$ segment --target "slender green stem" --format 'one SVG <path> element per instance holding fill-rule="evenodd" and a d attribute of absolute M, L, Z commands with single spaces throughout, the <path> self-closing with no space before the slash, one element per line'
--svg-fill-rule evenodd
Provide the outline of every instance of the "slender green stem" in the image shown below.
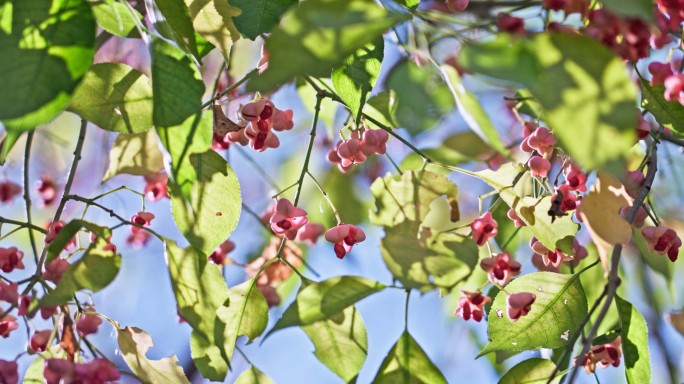
<path fill-rule="evenodd" d="M 26 228 L 33 231 L 37 231 L 43 234 L 47 234 L 48 231 L 45 229 L 32 224 L 11 219 L 10 219 L 0 216 L 0 223 L 3 223 L 15 225 L 19 226 L 21 228 Z"/>
<path fill-rule="evenodd" d="M 256 68 L 246 74 L 243 78 L 239 80 L 235 83 L 213 97 L 202 105 L 200 109 L 203 110 L 207 108 L 213 104 L 215 100 L 219 99 L 225 95 L 231 92 L 237 88 L 249 79 L 258 73 L 260 69 Z"/>
<path fill-rule="evenodd" d="M 24 185 L 24 193 L 23 195 L 25 203 L 25 207 L 27 224 L 30 226 L 32 225 L 31 210 L 31 201 L 29 183 L 30 159 L 32 140 L 33 142 L 34 130 L 27 133 L 24 157 L 24 173 L 23 177 Z M 29 238 L 34 258 L 35 263 L 38 263 L 38 253 L 34 234 L 29 229 Z"/>
<path fill-rule="evenodd" d="M 335 217 L 339 225 L 340 224 L 342 223 L 339 213 L 336 207 L 335 207 L 328 194 L 322 187 L 318 181 L 316 179 L 311 173 L 311 172 L 308 171 L 306 172 L 311 179 L 319 190 L 327 202 L 328 205 Z"/>
<path fill-rule="evenodd" d="M 298 185 L 294 201 L 294 205 L 297 206 L 300 198 L 304 179 L 308 170 L 311 155 L 316 134 L 317 125 L 323 96 L 320 91 L 317 95 L 316 105 L 314 111 L 314 117 L 310 133 L 310 138 L 307 150 L 303 167 L 298 180 Z"/>
<path fill-rule="evenodd" d="M 281 190 L 277 182 L 269 175 L 261 165 L 242 148 L 236 145 L 234 147 L 240 155 L 244 157 L 255 169 L 270 186 L 277 190 Z"/>

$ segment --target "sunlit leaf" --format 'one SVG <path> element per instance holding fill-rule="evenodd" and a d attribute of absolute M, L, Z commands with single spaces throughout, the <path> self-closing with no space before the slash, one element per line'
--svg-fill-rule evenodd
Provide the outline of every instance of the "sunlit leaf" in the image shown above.
<path fill-rule="evenodd" d="M 472 130 L 487 140 L 491 147 L 500 153 L 507 155 L 508 151 L 502 141 L 498 132 L 475 96 L 464 88 L 459 75 L 455 68 L 449 65 L 444 65 L 440 67 L 443 75 L 456 102 L 460 114 Z"/>
<path fill-rule="evenodd" d="M 228 304 L 219 308 L 216 315 L 226 325 L 223 332 L 222 341 L 225 346 L 225 353 L 229 360 L 232 357 L 236 341 L 238 336 L 247 336 L 250 341 L 255 339 L 262 334 L 266 327 L 268 322 L 268 305 L 260 290 L 256 287 L 255 280 L 249 280 L 241 284 L 228 290 Z"/>
<path fill-rule="evenodd" d="M 63 304 L 70 300 L 77 291 L 84 289 L 96 292 L 108 286 L 115 278 L 119 271 L 121 263 L 121 255 L 115 254 L 110 250 L 105 248 L 109 243 L 102 237 L 98 237 L 96 241 L 92 243 L 85 253 L 82 258 L 72 263 L 64 273 L 61 278 L 55 289 L 46 294 L 40 301 L 40 306 L 53 306 Z"/>
<path fill-rule="evenodd" d="M 363 112 L 370 117 L 376 120 L 380 123 L 386 126 L 391 127 L 395 126 L 394 119 L 396 112 L 396 96 L 394 92 L 390 90 L 386 90 L 378 93 L 368 99 L 364 107 Z"/>
<path fill-rule="evenodd" d="M 396 94 L 396 103 L 394 118 L 399 127 L 405 128 L 413 135 L 434 128 L 437 124 L 453 107 L 453 99 L 448 88 L 443 82 L 438 72 L 427 67 L 418 67 L 413 61 L 407 60 L 396 65 L 388 75 L 387 87 Z"/>
<path fill-rule="evenodd" d="M 170 187 L 171 207 L 174 220 L 180 231 L 191 244 L 206 255 L 210 255 L 215 249 L 228 238 L 237 225 L 242 207 L 242 202 L 239 183 L 236 175 L 228 163 L 216 151 L 211 150 L 203 153 L 190 155 L 189 160 L 195 171 L 196 179 L 191 187 L 189 200 L 185 198 L 180 189 L 175 183 L 169 183 Z"/>
<path fill-rule="evenodd" d="M 381 252 L 385 263 L 395 279 L 399 280 L 405 288 L 416 288 L 422 291 L 427 291 L 437 287 L 449 290 L 469 277 L 478 260 L 478 247 L 472 239 L 450 232 L 432 232 L 425 228 L 419 233 L 419 223 L 412 221 L 405 221 L 393 227 L 385 227 L 386 234 L 381 243 Z"/>
<path fill-rule="evenodd" d="M 179 364 L 178 358 L 174 355 L 158 360 L 149 360 L 146 355 L 149 349 L 154 345 L 151 336 L 140 328 L 132 327 L 126 327 L 122 329 L 117 329 L 117 339 L 121 355 L 130 369 L 144 384 L 167 383 L 190 383 L 186 377 L 182 367 Z"/>
<path fill-rule="evenodd" d="M 163 156 L 158 146 L 156 134 L 153 129 L 147 132 L 136 134 L 121 134 L 117 137 L 113 147 L 109 155 L 109 166 L 103 179 L 105 181 L 114 176 L 119 174 L 146 175 L 161 171 L 164 167 Z"/>
<path fill-rule="evenodd" d="M 501 34 L 494 40 L 481 45 L 466 45 L 459 53 L 459 63 L 474 72 L 520 83 L 526 86 L 543 108 L 543 119 L 553 131 L 562 149 L 584 168 L 591 169 L 601 167 L 624 157 L 635 142 L 635 136 L 638 114 L 636 110 L 636 89 L 620 57 L 594 39 L 574 34 L 541 33 L 527 39 Z"/>
<path fill-rule="evenodd" d="M 397 342 L 393 347 L 385 358 L 376 376 L 372 382 L 376 384 L 413 383 L 428 383 L 432 384 L 447 383 L 443 375 L 408 332 L 404 331 Z"/>
<path fill-rule="evenodd" d="M 62 228 L 52 242 L 48 245 L 47 252 L 46 263 L 48 263 L 58 256 L 65 249 L 68 244 L 81 229 L 83 228 L 101 237 L 106 238 L 111 235 L 111 231 L 107 228 L 82 220 L 72 220 L 63 227 Z"/>
<path fill-rule="evenodd" d="M 143 16 L 136 10 L 118 1 L 112 0 L 97 2 L 92 4 L 92 10 L 98 25 L 111 34 L 122 37 L 139 37 L 136 27 L 137 22 L 142 23 Z"/>
<path fill-rule="evenodd" d="M 274 26 L 276 26 L 281 17 L 286 10 L 294 5 L 298 4 L 298 0 L 231 0 L 230 4 L 235 7 L 239 8 L 243 12 L 238 16 L 233 18 L 235 24 L 240 33 L 252 40 L 254 40 L 263 33 L 269 33 Z"/>
<path fill-rule="evenodd" d="M 14 146 L 23 133 L 24 132 L 12 131 L 8 131 L 5 135 L 0 142 L 0 166 L 4 165 L 8 155 L 10 151 Z"/>
<path fill-rule="evenodd" d="M 366 278 L 351 276 L 338 276 L 316 283 L 306 282 L 297 295 L 296 299 L 287 309 L 275 325 L 272 331 L 292 326 L 308 325 L 329 318 L 366 297 L 385 289 L 385 285 Z"/>
<path fill-rule="evenodd" d="M 47 350 L 37 355 L 24 374 L 23 381 L 24 384 L 43 384 L 46 382 L 44 376 L 45 360 L 53 358 L 66 358 L 66 352 L 58 346 L 54 346 Z"/>
<path fill-rule="evenodd" d="M 342 65 L 333 71 L 332 76 L 332 80 L 336 91 L 345 104 L 349 107 L 353 117 L 358 120 L 367 98 L 374 86 L 380 72 L 381 65 L 384 55 L 384 41 L 381 36 L 379 38 L 358 50 L 346 59 Z"/>
<path fill-rule="evenodd" d="M 193 329 L 191 340 L 191 350 L 194 362 L 204 377 L 216 381 L 223 381 L 229 366 L 229 360 L 223 353 L 224 344 L 215 336 L 222 335 L 226 325 L 216 315 L 217 310 L 227 302 L 228 292 L 226 284 L 220 271 L 215 265 L 208 264 L 206 256 L 201 254 L 191 247 L 183 249 L 178 247 L 171 241 L 166 241 L 166 259 L 168 264 L 173 290 L 180 314 Z"/>
<path fill-rule="evenodd" d="M 198 51 L 198 44 L 196 35 L 187 5 L 181 0 L 156 0 L 154 4 L 162 15 L 176 36 L 176 40 L 182 46 L 187 46 L 189 51 L 195 55 L 201 57 Z M 150 12 L 149 7 L 147 12 Z"/>
<path fill-rule="evenodd" d="M 360 48 L 373 41 L 387 29 L 399 22 L 405 20 L 408 16 L 390 13 L 370 0 L 309 0 L 285 13 L 279 28 L 273 30 L 270 37 L 266 38 L 266 48 L 269 53 L 269 67 L 263 74 L 248 83 L 248 89 L 264 91 L 270 90 L 291 80 L 296 76 L 305 75 L 323 77 L 329 76 L 331 70 Z"/>
<path fill-rule="evenodd" d="M 512 367 L 498 382 L 498 384 L 542 384 L 547 383 L 549 378 L 554 371 L 556 366 L 551 360 L 539 358 L 534 358 L 525 360 Z M 551 384 L 556 384 L 560 382 L 562 375 L 557 375 L 551 382 Z"/>
<path fill-rule="evenodd" d="M 368 347 L 368 343 L 365 325 L 361 316 L 353 305 L 327 319 L 315 322 L 302 328 L 312 342 L 315 348 L 314 354 L 319 360 L 342 379 L 345 383 L 354 382 L 366 359 Z"/>
<path fill-rule="evenodd" d="M 203 153 L 211 149 L 212 135 L 212 114 L 208 112 L 204 112 L 190 117 L 180 125 L 169 128 L 161 128 L 157 127 L 157 132 L 163 145 L 167 150 L 171 157 L 171 172 L 170 174 L 172 182 L 179 186 L 183 195 L 187 199 L 189 199 L 191 190 L 197 178 L 196 172 L 190 161 L 190 155 L 195 154 Z"/>
<path fill-rule="evenodd" d="M 651 373 L 648 343 L 648 327 L 643 317 L 632 304 L 616 295 L 615 300 L 620 318 L 621 324 L 621 331 L 622 349 L 624 357 L 625 371 L 626 379 L 629 384 L 646 383 L 651 382 Z"/>
<path fill-rule="evenodd" d="M 154 105 L 153 112 L 153 120 L 156 127 L 171 127 L 181 124 L 187 119 L 199 112 L 205 88 L 200 72 L 190 57 L 178 48 L 160 39 L 154 39 L 151 46 L 152 74 L 153 100 Z"/>
<path fill-rule="evenodd" d="M 500 197 L 508 204 L 527 225 L 532 234 L 548 249 L 559 249 L 567 254 L 572 254 L 572 240 L 580 227 L 573 222 L 571 215 L 556 218 L 553 222 L 548 212 L 551 207 L 551 196 L 547 195 L 541 198 L 535 198 L 530 195 L 527 185 L 529 181 L 529 173 L 525 172 L 523 168 L 516 166 L 512 162 L 501 166 L 497 171 L 487 170 L 476 173 L 479 177 L 499 192 Z"/>
<path fill-rule="evenodd" d="M 197 33 L 222 52 L 225 59 L 230 61 L 229 56 L 230 50 L 234 42 L 240 38 L 240 34 L 233 21 L 233 17 L 240 15 L 240 9 L 230 5 L 228 0 L 219 1 L 211 0 L 184 0 L 186 5 L 188 6 L 193 25 Z"/>
<path fill-rule="evenodd" d="M 22 0 L 13 2 L 4 1 L 0 6 L 0 18 L 3 26 L 0 30 L 0 43 L 3 58 L 0 62 L 0 82 L 4 90 L 0 93 L 0 119 L 8 130 L 30 130 L 41 124 L 49 122 L 66 108 L 76 87 L 88 70 L 93 60 L 95 49 L 95 22 L 89 3 L 84 0 Z"/>
<path fill-rule="evenodd" d="M 532 350 L 542 348 L 557 348 L 567 344 L 569 339 L 577 332 L 588 311 L 587 299 L 579 278 L 581 273 L 569 275 L 546 272 L 534 272 L 512 280 L 506 287 L 506 292 L 501 291 L 496 297 L 488 316 L 488 329 L 490 342 L 482 349 L 479 356 L 495 351 L 513 351 Z M 506 300 L 507 295 L 526 291 L 536 295 L 536 299 L 528 314 L 519 318 L 516 322 L 511 322 L 508 316 Z"/>
<path fill-rule="evenodd" d="M 467 131 L 454 134 L 444 139 L 439 147 L 420 150 L 435 161 L 444 164 L 448 164 L 454 166 L 471 161 L 482 161 L 487 159 L 495 153 L 492 148 L 486 143 L 473 131 Z M 422 157 L 413 151 L 401 162 L 401 169 L 416 170 L 421 168 L 424 161 Z"/>
<path fill-rule="evenodd" d="M 69 110 L 74 112 L 103 129 L 116 132 L 127 133 L 139 133 L 149 130 L 152 126 L 152 110 L 153 106 L 152 93 L 152 86 L 149 78 L 140 72 L 124 64 L 114 63 L 103 63 L 93 65 L 81 84 L 76 90 L 69 106 Z"/>
<path fill-rule="evenodd" d="M 371 191 L 375 199 L 375 209 L 370 212 L 370 222 L 376 225 L 394 226 L 405 221 L 422 221 L 428 213 L 432 202 L 437 198 L 444 195 L 451 201 L 457 201 L 458 188 L 443 175 L 428 171 L 424 172 L 421 178 L 419 173 L 411 171 L 398 176 L 388 174 L 384 177 L 376 179 L 371 186 Z"/>
<path fill-rule="evenodd" d="M 246 370 L 236 379 L 235 384 L 274 384 L 273 380 L 262 372 L 253 366 Z"/>

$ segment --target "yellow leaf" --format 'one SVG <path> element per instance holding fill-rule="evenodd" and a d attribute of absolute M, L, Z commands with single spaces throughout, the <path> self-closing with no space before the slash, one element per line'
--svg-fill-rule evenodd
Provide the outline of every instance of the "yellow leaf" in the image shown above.
<path fill-rule="evenodd" d="M 204 38 L 220 50 L 227 60 L 232 44 L 240 38 L 240 34 L 235 25 L 232 18 L 241 14 L 241 10 L 236 7 L 230 6 L 228 0 L 219 1 L 209 0 L 184 0 L 189 9 L 194 29 Z"/>
<path fill-rule="evenodd" d="M 155 130 L 148 130 L 147 132 L 135 134 L 121 134 L 117 137 L 114 145 L 110 153 L 110 163 L 107 171 L 103 179 L 103 182 L 118 174 L 145 175 L 154 173 L 164 169 L 163 156 L 158 146 Z"/>
<path fill-rule="evenodd" d="M 600 173 L 596 183 L 582 200 L 578 214 L 582 219 L 597 247 L 604 269 L 607 270 L 609 264 L 608 257 L 609 252 L 615 244 L 626 244 L 630 241 L 632 233 L 631 225 L 618 213 L 623 206 L 632 206 L 632 199 L 627 193 L 624 186 L 615 178 L 608 174 Z"/>

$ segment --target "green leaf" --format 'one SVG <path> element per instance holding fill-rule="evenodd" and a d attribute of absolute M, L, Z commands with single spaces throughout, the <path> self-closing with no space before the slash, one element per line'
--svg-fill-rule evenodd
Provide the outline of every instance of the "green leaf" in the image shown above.
<path fill-rule="evenodd" d="M 478 258 L 478 248 L 473 239 L 449 232 L 431 232 L 425 226 L 419 233 L 419 223 L 414 221 L 404 221 L 396 226 L 384 228 L 386 234 L 381 243 L 381 252 L 385 263 L 395 279 L 399 280 L 405 288 L 416 288 L 424 292 L 437 287 L 450 290 L 467 279 L 477 264 Z"/>
<path fill-rule="evenodd" d="M 286 310 L 270 332 L 292 326 L 308 325 L 334 316 L 344 309 L 365 298 L 384 289 L 385 285 L 369 279 L 352 276 L 338 276 L 316 283 L 309 283 L 305 281 L 295 300 Z"/>
<path fill-rule="evenodd" d="M 635 135 L 638 115 L 635 109 L 636 99 L 636 88 L 627 72 L 622 59 L 600 43 L 588 37 L 568 34 L 541 33 L 528 40 L 501 34 L 493 41 L 480 45 L 467 45 L 459 52 L 459 63 L 473 72 L 521 83 L 526 86 L 543 108 L 543 118 L 552 130 L 565 152 L 586 169 L 598 168 L 623 158 L 636 141 Z"/>
<path fill-rule="evenodd" d="M 252 90 L 267 91 L 290 81 L 297 76 L 307 75 L 321 77 L 329 77 L 331 68 L 335 68 L 354 52 L 377 38 L 386 30 L 397 23 L 407 19 L 406 15 L 390 13 L 370 0 L 308 0 L 287 12 L 283 18 L 279 28 L 274 29 L 270 37 L 266 38 L 266 49 L 269 53 L 269 67 L 258 77 L 251 80 L 248 84 L 248 89 Z"/>
<path fill-rule="evenodd" d="M 554 363 L 550 360 L 541 358 L 533 358 L 531 359 L 525 360 L 512 367 L 498 382 L 498 384 L 542 384 L 547 383 L 549 377 L 554 371 L 556 367 Z M 561 381 L 562 375 L 557 375 L 555 379 L 550 383 L 557 384 Z"/>
<path fill-rule="evenodd" d="M 228 296 L 229 304 L 219 308 L 216 314 L 217 318 L 226 324 L 223 333 L 224 352 L 230 361 L 232 357 L 236 341 L 238 336 L 247 336 L 251 342 L 263 333 L 268 323 L 268 304 L 260 291 L 256 286 L 256 280 L 252 279 L 228 290 Z"/>
<path fill-rule="evenodd" d="M 197 177 L 190 190 L 190 195 L 188 199 L 184 197 L 178 185 L 170 183 L 171 208 L 174 219 L 178 228 L 190 244 L 208 256 L 222 243 L 228 238 L 237 225 L 240 215 L 242 203 L 238 179 L 231 167 L 222 157 L 212 150 L 203 153 L 190 155 L 189 160 Z"/>
<path fill-rule="evenodd" d="M 654 4 L 651 0 L 601 0 L 605 7 L 605 8 L 623 17 L 640 18 L 648 22 L 653 22 Z"/>
<path fill-rule="evenodd" d="M 665 255 L 661 255 L 649 249 L 646 241 L 638 228 L 632 227 L 632 240 L 636 248 L 640 255 L 649 267 L 654 271 L 662 275 L 668 282 L 672 281 L 673 265 Z"/>
<path fill-rule="evenodd" d="M 3 87 L 0 97 L 0 117 L 7 130 L 30 130 L 41 124 L 49 122 L 67 107 L 72 94 L 92 63 L 94 55 L 95 37 L 95 21 L 88 2 L 84 0 L 23 0 L 10 2 L 5 1 L 0 4 L 0 45 L 2 49 L 0 56 L 0 83 Z"/>
<path fill-rule="evenodd" d="M 190 383 L 186 377 L 182 367 L 179 364 L 178 358 L 174 355 L 158 360 L 149 360 L 146 355 L 149 349 L 154 345 L 151 336 L 140 328 L 134 327 L 126 327 L 122 329 L 117 329 L 117 339 L 121 355 L 132 372 L 145 384 L 164 383 Z"/>
<path fill-rule="evenodd" d="M 529 174 L 521 166 L 509 163 L 501 166 L 497 171 L 487 170 L 478 172 L 475 174 L 499 192 L 501 199 L 507 203 L 527 225 L 532 234 L 548 249 L 558 249 L 567 254 L 572 254 L 572 241 L 580 226 L 574 223 L 570 214 L 557 218 L 552 222 L 551 217 L 548 213 L 551 206 L 551 196 L 547 195 L 541 198 L 535 198 L 529 195 Z"/>
<path fill-rule="evenodd" d="M 235 382 L 235 384 L 274 384 L 273 380 L 262 372 L 253 366 L 246 370 L 239 376 Z"/>
<path fill-rule="evenodd" d="M 393 116 L 396 114 L 396 97 L 395 92 L 389 90 L 377 93 L 368 99 L 364 107 L 364 113 L 370 117 L 376 120 L 380 123 L 390 127 L 396 126 Z"/>
<path fill-rule="evenodd" d="M 398 176 L 394 176 L 388 173 L 385 177 L 376 179 L 371 186 L 371 191 L 375 199 L 375 210 L 370 212 L 369 218 L 372 224 L 384 226 L 394 226 L 405 221 L 422 221 L 429 212 L 431 203 L 440 196 L 446 196 L 449 201 L 457 201 L 457 186 L 450 181 L 443 175 L 426 170 L 419 178 L 419 173 L 410 171 Z"/>
<path fill-rule="evenodd" d="M 154 173 L 164 169 L 163 156 L 158 146 L 155 130 L 150 130 L 144 133 L 132 134 L 119 134 L 109 155 L 110 163 L 103 179 L 103 182 L 114 176 L 119 174 L 146 175 Z"/>
<path fill-rule="evenodd" d="M 44 377 L 45 360 L 53 358 L 66 358 L 66 352 L 58 346 L 56 345 L 37 355 L 24 374 L 23 383 L 26 384 L 44 384 L 46 381 Z"/>
<path fill-rule="evenodd" d="M 404 5 L 409 8 L 414 9 L 420 4 L 420 0 L 397 0 L 397 2 Z"/>
<path fill-rule="evenodd" d="M 142 15 L 136 10 L 120 2 L 112 0 L 107 0 L 92 4 L 92 10 L 98 25 L 111 34 L 122 37 L 140 37 L 136 28 L 137 22 L 141 22 L 143 19 Z"/>
<path fill-rule="evenodd" d="M 175 39 L 181 46 L 186 47 L 191 53 L 197 57 L 202 57 L 198 51 L 198 43 L 188 7 L 182 0 L 156 0 L 154 4 L 162 15 L 175 35 Z"/>
<path fill-rule="evenodd" d="M 669 101 L 664 98 L 665 88 L 663 84 L 651 86 L 648 81 L 642 77 L 641 82 L 642 98 L 641 105 L 654 116 L 659 124 L 666 126 L 680 133 L 684 133 L 684 107 L 678 101 Z"/>
<path fill-rule="evenodd" d="M 319 125 L 322 121 L 326 126 L 330 135 L 332 136 L 335 123 L 335 117 L 336 113 L 339 108 L 339 103 L 329 98 L 322 99 L 319 114 Z M 296 81 L 297 92 L 307 111 L 312 115 L 315 113 L 314 107 L 317 101 L 317 91 L 303 79 L 299 78 Z M 318 79 L 328 87 L 333 88 L 332 82 L 328 79 Z"/>
<path fill-rule="evenodd" d="M 456 102 L 459 112 L 470 128 L 470 129 L 486 139 L 491 146 L 498 152 L 505 155 L 509 152 L 500 138 L 500 135 L 475 96 L 464 88 L 459 75 L 455 68 L 449 65 L 442 65 L 441 68 L 442 73 Z"/>
<path fill-rule="evenodd" d="M 202 104 L 202 96 L 206 90 L 199 71 L 189 56 L 179 49 L 161 39 L 154 39 L 151 46 L 152 74 L 153 99 L 154 103 L 153 114 L 154 125 L 158 127 L 171 127 L 181 124 L 191 116 L 199 112 Z"/>
<path fill-rule="evenodd" d="M 4 165 L 6 161 L 8 155 L 10 151 L 14 146 L 23 133 L 24 132 L 11 131 L 7 131 L 5 135 L 0 142 L 0 166 Z"/>
<path fill-rule="evenodd" d="M 643 317 L 632 304 L 616 295 L 615 300 L 622 326 L 621 328 L 622 350 L 624 355 L 625 373 L 628 384 L 651 383 L 651 372 L 648 345 L 648 327 Z"/>
<path fill-rule="evenodd" d="M 149 78 L 140 72 L 124 64 L 114 63 L 103 63 L 93 65 L 81 84 L 76 90 L 69 106 L 69 110 L 92 122 L 105 130 L 124 133 L 138 133 L 148 131 L 152 126 L 152 110 L 153 106 L 152 85 Z"/>
<path fill-rule="evenodd" d="M 438 122 L 453 108 L 453 99 L 448 88 L 443 82 L 437 71 L 429 69 L 429 67 L 418 67 L 413 61 L 407 60 L 396 65 L 388 75 L 387 87 L 395 92 L 396 98 L 396 103 L 394 119 L 400 127 L 406 128 L 412 136 L 435 127 Z"/>
<path fill-rule="evenodd" d="M 432 149 L 421 149 L 421 151 L 437 162 L 454 166 L 471 161 L 481 161 L 485 160 L 494 154 L 491 146 L 483 141 L 474 131 L 467 131 L 454 134 L 443 140 L 440 147 Z M 424 161 L 422 157 L 415 152 L 411 152 L 401 163 L 401 169 L 418 170 L 422 167 Z"/>
<path fill-rule="evenodd" d="M 172 241 L 166 241 L 166 257 L 174 293 L 180 314 L 194 330 L 191 336 L 191 349 L 193 360 L 204 377 L 214 381 L 223 381 L 229 366 L 229 360 L 223 353 L 224 344 L 216 336 L 222 334 L 226 325 L 216 315 L 219 308 L 225 304 L 229 297 L 227 287 L 219 268 L 207 263 L 207 256 L 201 254 L 191 247 L 183 249 L 178 247 Z"/>
<path fill-rule="evenodd" d="M 516 227 L 513 221 L 508 218 L 507 214 L 509 210 L 509 206 L 507 204 L 500 202 L 497 207 L 491 210 L 493 218 L 498 222 L 498 230 L 495 238 L 498 245 L 505 251 L 514 254 L 521 243 L 528 241 L 530 238 L 530 232 L 527 226 L 520 227 Z M 492 201 L 497 201 L 494 197 Z"/>
<path fill-rule="evenodd" d="M 432 384 L 447 383 L 443 375 L 435 365 L 431 361 L 419 345 L 407 331 L 404 331 L 397 342 L 393 347 L 385 358 L 378 372 L 373 381 L 374 384 L 378 384 L 411 383 L 411 384 L 428 383 Z"/>
<path fill-rule="evenodd" d="M 488 329 L 490 342 L 483 348 L 478 357 L 493 351 L 513 351 L 532 350 L 542 348 L 556 348 L 567 345 L 569 338 L 578 331 L 583 319 L 588 312 L 586 295 L 579 278 L 581 273 L 569 275 L 546 272 L 535 272 L 512 280 L 506 287 L 506 292 L 500 292 L 495 299 L 488 317 Z M 513 322 L 508 318 L 506 301 L 507 295 L 526 291 L 536 295 L 536 299 L 528 314 Z"/>
<path fill-rule="evenodd" d="M 354 382 L 366 359 L 368 347 L 368 343 L 365 325 L 361 316 L 353 305 L 325 320 L 315 322 L 302 328 L 312 342 L 315 348 L 314 354 L 319 360 L 342 379 L 346 383 Z"/>
<path fill-rule="evenodd" d="M 64 304 L 70 300 L 77 291 L 84 289 L 96 292 L 108 286 L 115 278 L 119 271 L 121 263 L 121 255 L 115 254 L 110 250 L 104 249 L 109 243 L 102 237 L 98 237 L 96 241 L 92 243 L 81 259 L 71 264 L 65 272 L 55 289 L 46 294 L 40 301 L 39 306 L 52 306 Z"/>
<path fill-rule="evenodd" d="M 184 0 L 189 10 L 193 26 L 196 32 L 214 46 L 220 50 L 226 60 L 230 60 L 229 55 L 232 44 L 240 38 L 240 34 L 235 25 L 233 19 L 236 16 L 240 15 L 240 9 L 230 5 L 229 1 L 225 0 L 220 1 L 210 0 Z"/>
<path fill-rule="evenodd" d="M 47 256 L 45 262 L 48 263 L 58 256 L 65 249 L 67 245 L 82 228 L 84 228 L 100 237 L 105 238 L 109 237 L 111 234 L 111 230 L 83 220 L 72 220 L 63 227 L 53 241 L 47 246 Z"/>
<path fill-rule="evenodd" d="M 349 108 L 356 121 L 360 121 L 362 110 L 368 96 L 372 90 L 379 75 L 384 54 L 384 41 L 381 35 L 376 40 L 359 49 L 359 50 L 347 58 L 342 65 L 334 70 L 332 74 L 332 80 L 336 91 L 342 100 Z"/>
<path fill-rule="evenodd" d="M 277 25 L 281 17 L 289 8 L 298 4 L 298 0 L 231 0 L 231 5 L 241 9 L 242 13 L 238 16 L 233 18 L 235 24 L 240 33 L 253 41 L 261 34 L 271 32 L 271 29 Z"/>
<path fill-rule="evenodd" d="M 189 117 L 182 125 L 169 128 L 155 128 L 163 145 L 167 150 L 171 157 L 171 178 L 174 183 L 179 186 L 185 198 L 189 200 L 192 187 L 196 181 L 197 177 L 195 170 L 190 162 L 190 156 L 193 154 L 203 153 L 211 149 L 213 118 L 211 112 L 206 111 Z"/>

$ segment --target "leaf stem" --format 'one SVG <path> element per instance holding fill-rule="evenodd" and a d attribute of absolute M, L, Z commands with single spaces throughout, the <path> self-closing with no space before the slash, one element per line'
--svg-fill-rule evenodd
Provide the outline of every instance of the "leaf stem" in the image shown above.
<path fill-rule="evenodd" d="M 27 135 L 25 147 L 24 160 L 24 173 L 23 177 L 24 187 L 24 196 L 27 225 L 32 226 L 31 209 L 31 199 L 29 189 L 29 181 L 30 159 L 31 147 L 34 135 L 34 131 L 30 131 Z M 35 263 L 38 264 L 38 253 L 35 238 L 33 232 L 29 230 L 29 238 L 34 258 Z"/>
<path fill-rule="evenodd" d="M 200 107 L 200 110 L 204 110 L 213 104 L 215 100 L 217 100 L 234 90 L 259 72 L 259 68 L 255 68 L 246 74 L 244 77 L 214 96 L 206 102 Z"/>

